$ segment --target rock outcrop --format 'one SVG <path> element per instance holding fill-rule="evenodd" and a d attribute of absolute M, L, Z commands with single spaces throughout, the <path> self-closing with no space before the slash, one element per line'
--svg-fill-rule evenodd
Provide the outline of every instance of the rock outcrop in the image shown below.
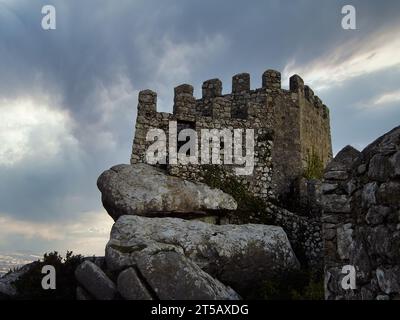
<path fill-rule="evenodd" d="M 112 229 L 109 242 L 106 247 L 106 255 L 104 264 L 103 259 L 93 262 L 87 259 L 76 269 L 75 275 L 79 285 L 76 292 L 77 299 L 82 300 L 96 299 L 101 300 L 119 299 L 132 300 L 180 300 L 184 299 L 205 300 L 237 300 L 261 288 L 265 282 L 288 272 L 298 270 L 300 266 L 287 237 L 282 228 L 274 226 L 250 224 L 244 225 L 215 225 L 195 220 L 185 220 L 177 218 L 151 218 L 132 215 L 124 215 L 117 220 Z"/>
<path fill-rule="evenodd" d="M 138 272 L 132 267 L 127 269 L 120 273 L 117 280 L 117 284 L 118 290 L 122 297 L 127 300 L 151 300 L 153 299 L 151 295 L 141 280 L 140 280 Z"/>
<path fill-rule="evenodd" d="M 136 260 L 138 269 L 147 283 L 152 289 L 158 299 L 165 300 L 237 300 L 241 297 L 233 290 L 205 272 L 194 262 L 178 252 L 170 251 L 159 251 L 161 252 L 144 253 L 139 255 Z"/>
<path fill-rule="evenodd" d="M 0 281 L 0 300 L 13 298 L 17 293 L 15 289 L 11 284 Z"/>
<path fill-rule="evenodd" d="M 241 293 L 256 289 L 262 282 L 287 271 L 297 269 L 299 264 L 285 233 L 282 228 L 275 226 L 248 224 L 249 225 L 214 225 L 198 221 L 188 221 L 176 218 L 148 218 L 136 216 L 122 216 L 114 225 L 111 233 L 111 237 L 106 249 L 106 262 L 109 269 L 115 271 L 120 271 L 135 265 L 145 274 L 140 261 L 153 261 L 152 256 L 160 253 L 175 252 L 174 255 L 181 256 L 181 261 L 192 261 L 207 273 Z M 170 269 L 168 273 L 175 274 Z"/>
<path fill-rule="evenodd" d="M 99 178 L 97 184 L 102 194 L 103 205 L 116 222 L 113 226 L 110 239 L 106 247 L 106 265 L 103 273 L 88 262 L 77 270 L 77 278 L 81 286 L 77 292 L 77 296 L 85 300 L 89 297 L 100 299 L 120 298 L 127 299 L 212 299 L 236 300 L 261 288 L 266 281 L 279 277 L 286 273 L 299 269 L 300 265 L 284 230 L 277 226 L 254 224 L 233 225 L 226 221 L 227 214 L 237 209 L 237 204 L 231 195 L 225 193 L 218 189 L 213 189 L 203 183 L 190 181 L 166 174 L 163 170 L 141 163 L 131 165 L 118 165 L 104 172 Z M 112 290 L 106 294 L 99 293 L 99 288 L 90 288 L 90 282 L 85 280 L 97 278 L 104 284 L 100 287 L 116 288 L 117 294 Z M 212 216 L 218 216 L 217 221 L 226 223 L 222 225 L 206 223 L 198 220 Z M 106 280 L 106 274 L 112 274 L 116 278 Z"/>
<path fill-rule="evenodd" d="M 168 250 L 151 253 L 139 253 L 133 263 L 122 271 L 112 271 L 106 267 L 104 271 L 94 264 L 88 261 L 83 262 L 75 272 L 78 283 L 82 286 L 77 287 L 76 296 L 77 300 L 155 300 L 237 300 L 242 299 L 234 290 L 212 277 L 191 260 L 178 252 Z"/>
<path fill-rule="evenodd" d="M 235 291 L 204 271 L 191 259 L 187 257 L 177 248 L 172 245 L 166 245 L 162 244 L 156 245 L 148 239 L 143 238 L 143 244 L 139 243 L 138 249 L 134 243 L 134 238 L 129 244 L 119 240 L 111 240 L 109 252 L 117 252 L 122 256 L 126 255 L 130 263 L 121 264 L 113 259 L 119 259 L 118 255 L 112 254 L 107 256 L 107 262 L 112 268 L 105 267 L 103 271 L 99 266 L 88 260 L 84 261 L 75 271 L 76 278 L 81 286 L 77 288 L 77 300 L 89 300 L 93 299 L 102 300 L 124 299 L 129 300 L 151 300 L 155 299 L 168 300 L 181 300 L 185 299 L 204 300 L 237 300 L 241 298 Z M 130 221 L 140 220 L 144 222 L 152 219 L 133 216 L 124 216 L 118 220 L 123 220 L 117 225 L 122 228 L 123 223 L 126 228 L 132 228 L 130 224 L 124 223 L 124 219 Z M 137 227 L 142 228 L 144 224 L 136 224 Z M 119 270 L 113 267 L 119 265 Z"/>
<path fill-rule="evenodd" d="M 108 277 L 97 265 L 92 262 L 88 261 L 84 261 L 75 271 L 75 276 L 78 282 L 94 297 L 99 300 L 114 300 L 117 296 L 117 292 L 115 284 L 111 281 Z"/>
<path fill-rule="evenodd" d="M 400 298 L 400 127 L 397 127 L 376 140 L 360 152 L 349 146 L 344 148 L 327 167 L 323 187 L 323 202 L 324 206 L 323 223 L 323 231 L 325 254 L 325 267 L 326 299 L 369 299 L 386 300 Z M 344 265 L 353 265 L 356 270 L 356 290 L 344 290 L 340 284 L 344 275 L 341 271 Z"/>
<path fill-rule="evenodd" d="M 237 207 L 235 200 L 229 195 L 218 189 L 212 189 L 203 183 L 190 181 L 168 175 L 161 170 L 146 164 L 141 163 L 133 165 L 118 165 L 102 173 L 97 182 L 98 187 L 102 193 L 102 201 L 105 208 L 112 218 L 116 221 L 120 216 L 127 215 L 135 215 L 155 217 L 164 216 L 175 216 L 185 218 L 190 218 L 198 216 L 204 216 L 211 213 L 215 214 L 223 210 L 235 210 Z"/>
<path fill-rule="evenodd" d="M 32 267 L 35 263 L 35 262 L 31 263 L 23 266 L 17 270 L 9 273 L 0 278 L 0 300 L 7 299 L 12 299 L 16 297 L 17 297 L 18 293 L 14 285 L 15 280 L 16 281 L 22 276 L 26 273 L 29 272 Z"/>

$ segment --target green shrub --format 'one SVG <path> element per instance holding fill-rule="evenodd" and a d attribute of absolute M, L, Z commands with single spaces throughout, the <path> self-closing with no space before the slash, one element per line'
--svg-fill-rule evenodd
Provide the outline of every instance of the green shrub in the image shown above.
<path fill-rule="evenodd" d="M 243 222 L 248 222 L 248 217 L 253 216 L 257 218 L 260 223 L 268 224 L 272 223 L 272 220 L 268 213 L 266 204 L 263 200 L 255 196 L 250 192 L 248 191 L 247 187 L 234 176 L 228 174 L 221 166 L 215 165 L 208 165 L 204 167 L 203 175 L 204 183 L 213 188 L 217 188 L 231 195 L 236 200 L 238 207 L 234 214 L 238 216 Z"/>
<path fill-rule="evenodd" d="M 299 270 L 285 273 L 278 277 L 264 282 L 261 290 L 256 294 L 259 296 L 254 298 L 269 300 L 324 300 L 324 293 L 323 278 L 321 273 L 315 273 L 309 270 Z"/>
<path fill-rule="evenodd" d="M 324 287 L 323 280 L 317 280 L 311 279 L 307 286 L 303 288 L 303 290 L 299 292 L 295 290 L 292 292 L 292 296 L 293 300 L 324 300 Z"/>
<path fill-rule="evenodd" d="M 303 175 L 307 179 L 311 180 L 312 179 L 322 179 L 324 170 L 323 163 L 319 156 L 318 155 L 313 148 L 311 153 L 309 152 L 308 151 L 307 158 L 307 166 Z"/>
<path fill-rule="evenodd" d="M 83 257 L 80 255 L 75 255 L 70 251 L 66 252 L 66 256 L 64 259 L 57 251 L 49 253 L 45 253 L 43 259 L 35 262 L 27 273 L 23 274 L 14 284 L 18 292 L 18 299 L 27 300 L 74 300 L 75 298 L 77 283 L 74 274 L 76 267 L 83 261 Z M 42 267 L 46 265 L 52 265 L 56 271 L 56 290 L 44 290 L 42 287 L 41 282 L 45 274 L 41 274 Z"/>

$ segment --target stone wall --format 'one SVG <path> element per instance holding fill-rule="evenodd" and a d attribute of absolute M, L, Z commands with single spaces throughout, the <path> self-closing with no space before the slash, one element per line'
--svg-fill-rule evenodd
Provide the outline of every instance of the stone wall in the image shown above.
<path fill-rule="evenodd" d="M 322 219 L 324 243 L 326 299 L 398 299 L 400 295 L 400 127 L 397 127 L 372 143 L 360 153 L 350 146 L 343 149 L 327 167 L 323 187 L 323 195 L 322 199 L 324 210 Z M 354 266 L 356 270 L 356 290 L 343 290 L 341 283 L 344 275 L 341 271 L 344 265 Z"/>
<path fill-rule="evenodd" d="M 146 90 L 140 92 L 135 135 L 131 159 L 131 163 L 144 162 L 144 155 L 147 148 L 152 142 L 146 142 L 146 134 L 150 128 L 159 128 L 168 133 L 168 121 L 177 121 L 178 129 L 191 128 L 196 130 L 200 138 L 200 129 L 255 129 L 255 170 L 251 176 L 239 177 L 254 194 L 266 200 L 270 200 L 290 192 L 293 181 L 303 174 L 308 153 L 313 150 L 318 154 L 323 162 L 327 163 L 331 157 L 331 150 L 329 120 L 329 110 L 312 91 L 297 74 L 291 77 L 289 90 L 281 89 L 281 74 L 273 70 L 266 70 L 262 77 L 262 88 L 250 89 L 250 74 L 244 73 L 232 77 L 232 91 L 228 94 L 222 94 L 222 82 L 218 79 L 213 79 L 203 82 L 201 99 L 194 99 L 192 86 L 185 84 L 175 88 L 173 114 L 157 112 L 157 96 L 155 92 Z M 170 174 L 194 180 L 201 180 L 201 166 L 191 165 L 168 165 Z M 231 170 L 232 166 L 227 165 L 227 169 Z"/>
<path fill-rule="evenodd" d="M 320 159 L 325 167 L 332 160 L 332 152 L 330 131 L 329 110 L 322 102 L 318 96 L 315 96 L 311 88 L 305 85 L 302 92 L 299 93 L 299 99 L 301 106 L 300 108 L 301 112 L 300 114 L 301 148 L 303 167 L 306 167 L 308 156 L 314 152 Z M 302 81 L 301 79 L 297 81 L 300 82 L 299 86 L 302 87 Z"/>
<path fill-rule="evenodd" d="M 299 260 L 301 261 L 303 267 L 310 267 L 315 271 L 322 270 L 323 264 L 323 245 L 321 231 L 321 220 L 317 217 L 304 217 L 284 209 L 273 205 L 269 205 L 269 212 L 275 223 L 283 228 L 287 235 Z"/>
<path fill-rule="evenodd" d="M 246 119 L 225 117 L 221 116 L 221 110 L 230 109 L 227 98 L 219 97 L 212 100 L 212 108 L 204 109 L 214 113 L 218 110 L 218 116 L 215 118 L 208 116 L 196 116 L 184 109 L 184 107 L 175 104 L 173 114 L 155 112 L 155 103 L 150 105 L 140 105 L 137 119 L 135 137 L 132 156 L 130 163 L 145 162 L 145 151 L 152 143 L 145 140 L 146 134 L 150 128 L 159 128 L 164 130 L 168 136 L 169 132 L 169 125 L 170 121 L 176 121 L 178 128 L 182 125 L 196 130 L 199 140 L 201 136 L 201 129 L 254 129 L 255 145 L 255 160 L 254 173 L 249 176 L 238 176 L 239 179 L 255 194 L 265 199 L 273 197 L 271 148 L 273 144 L 270 129 L 270 112 L 266 112 L 262 114 L 251 108 L 249 108 Z M 203 165 L 188 164 L 186 165 L 178 164 L 174 165 L 168 164 L 167 169 L 170 174 L 191 180 L 202 181 L 202 175 Z M 156 94 L 152 92 L 147 91 L 142 92 L 139 99 L 143 101 L 151 100 Z M 183 98 L 187 101 L 193 98 L 190 94 L 185 93 L 184 97 L 175 97 L 175 101 L 179 100 Z M 228 172 L 233 172 L 234 165 L 225 165 Z M 205 101 L 198 101 L 199 105 Z M 256 93 L 254 100 L 258 98 Z"/>

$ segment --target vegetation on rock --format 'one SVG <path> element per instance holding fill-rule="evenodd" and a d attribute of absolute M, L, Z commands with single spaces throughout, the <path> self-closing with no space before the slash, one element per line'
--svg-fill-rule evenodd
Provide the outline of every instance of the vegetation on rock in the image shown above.
<path fill-rule="evenodd" d="M 324 292 L 323 277 L 321 272 L 317 273 L 313 271 L 303 269 L 298 271 L 293 271 L 279 276 L 271 280 L 265 281 L 261 291 L 259 291 L 254 298 L 258 299 L 273 300 L 324 300 Z"/>
<path fill-rule="evenodd" d="M 268 208 L 265 202 L 260 198 L 251 193 L 243 183 L 239 181 L 236 177 L 228 173 L 223 167 L 216 165 L 209 165 L 205 166 L 202 174 L 203 182 L 213 188 L 217 188 L 230 195 L 235 199 L 238 205 L 237 209 L 233 214 L 237 216 L 242 223 L 254 223 L 256 222 L 266 224 L 272 224 L 273 220 L 268 213 Z"/>
<path fill-rule="evenodd" d="M 311 152 L 312 153 L 308 152 L 307 159 L 307 166 L 303 175 L 307 179 L 311 180 L 312 179 L 322 179 L 324 170 L 323 162 L 313 148 Z"/>
<path fill-rule="evenodd" d="M 17 299 L 24 300 L 28 299 L 31 300 L 73 300 L 75 299 L 77 283 L 74 274 L 76 268 L 83 260 L 83 256 L 79 255 L 73 255 L 73 251 L 67 251 L 65 258 L 64 258 L 56 251 L 44 254 L 43 260 L 36 261 L 29 270 L 29 271 L 22 275 L 14 284 L 18 292 Z M 56 271 L 56 290 L 44 290 L 42 287 L 41 282 L 44 276 L 41 272 L 44 265 L 52 265 Z"/>

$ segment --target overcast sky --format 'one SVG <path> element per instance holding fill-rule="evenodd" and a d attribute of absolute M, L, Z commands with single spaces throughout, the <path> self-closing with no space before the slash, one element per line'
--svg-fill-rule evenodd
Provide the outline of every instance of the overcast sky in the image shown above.
<path fill-rule="evenodd" d="M 332 139 L 335 153 L 348 144 L 360 149 L 400 123 L 400 1 L 331 1 L 277 1 L 187 1 L 68 0 L 60 1 L 0 0 L 0 252 L 24 250 L 40 253 L 44 251 L 72 249 L 83 254 L 102 254 L 112 222 L 102 207 L 96 181 L 100 173 L 115 164 L 129 162 L 134 129 L 138 91 L 149 88 L 158 92 L 158 110 L 172 111 L 173 87 L 182 83 L 191 83 L 195 88 L 195 95 L 200 96 L 202 81 L 217 77 L 223 81 L 224 92 L 230 92 L 232 74 L 250 72 L 252 88 L 261 87 L 261 73 L 270 68 L 282 71 L 284 88 L 288 86 L 288 77 L 297 72 L 331 110 Z M 47 3 L 56 7 L 57 30 L 44 31 L 41 27 L 41 7 Z M 344 30 L 341 26 L 341 7 L 350 3 L 356 8 L 357 30 Z"/>

